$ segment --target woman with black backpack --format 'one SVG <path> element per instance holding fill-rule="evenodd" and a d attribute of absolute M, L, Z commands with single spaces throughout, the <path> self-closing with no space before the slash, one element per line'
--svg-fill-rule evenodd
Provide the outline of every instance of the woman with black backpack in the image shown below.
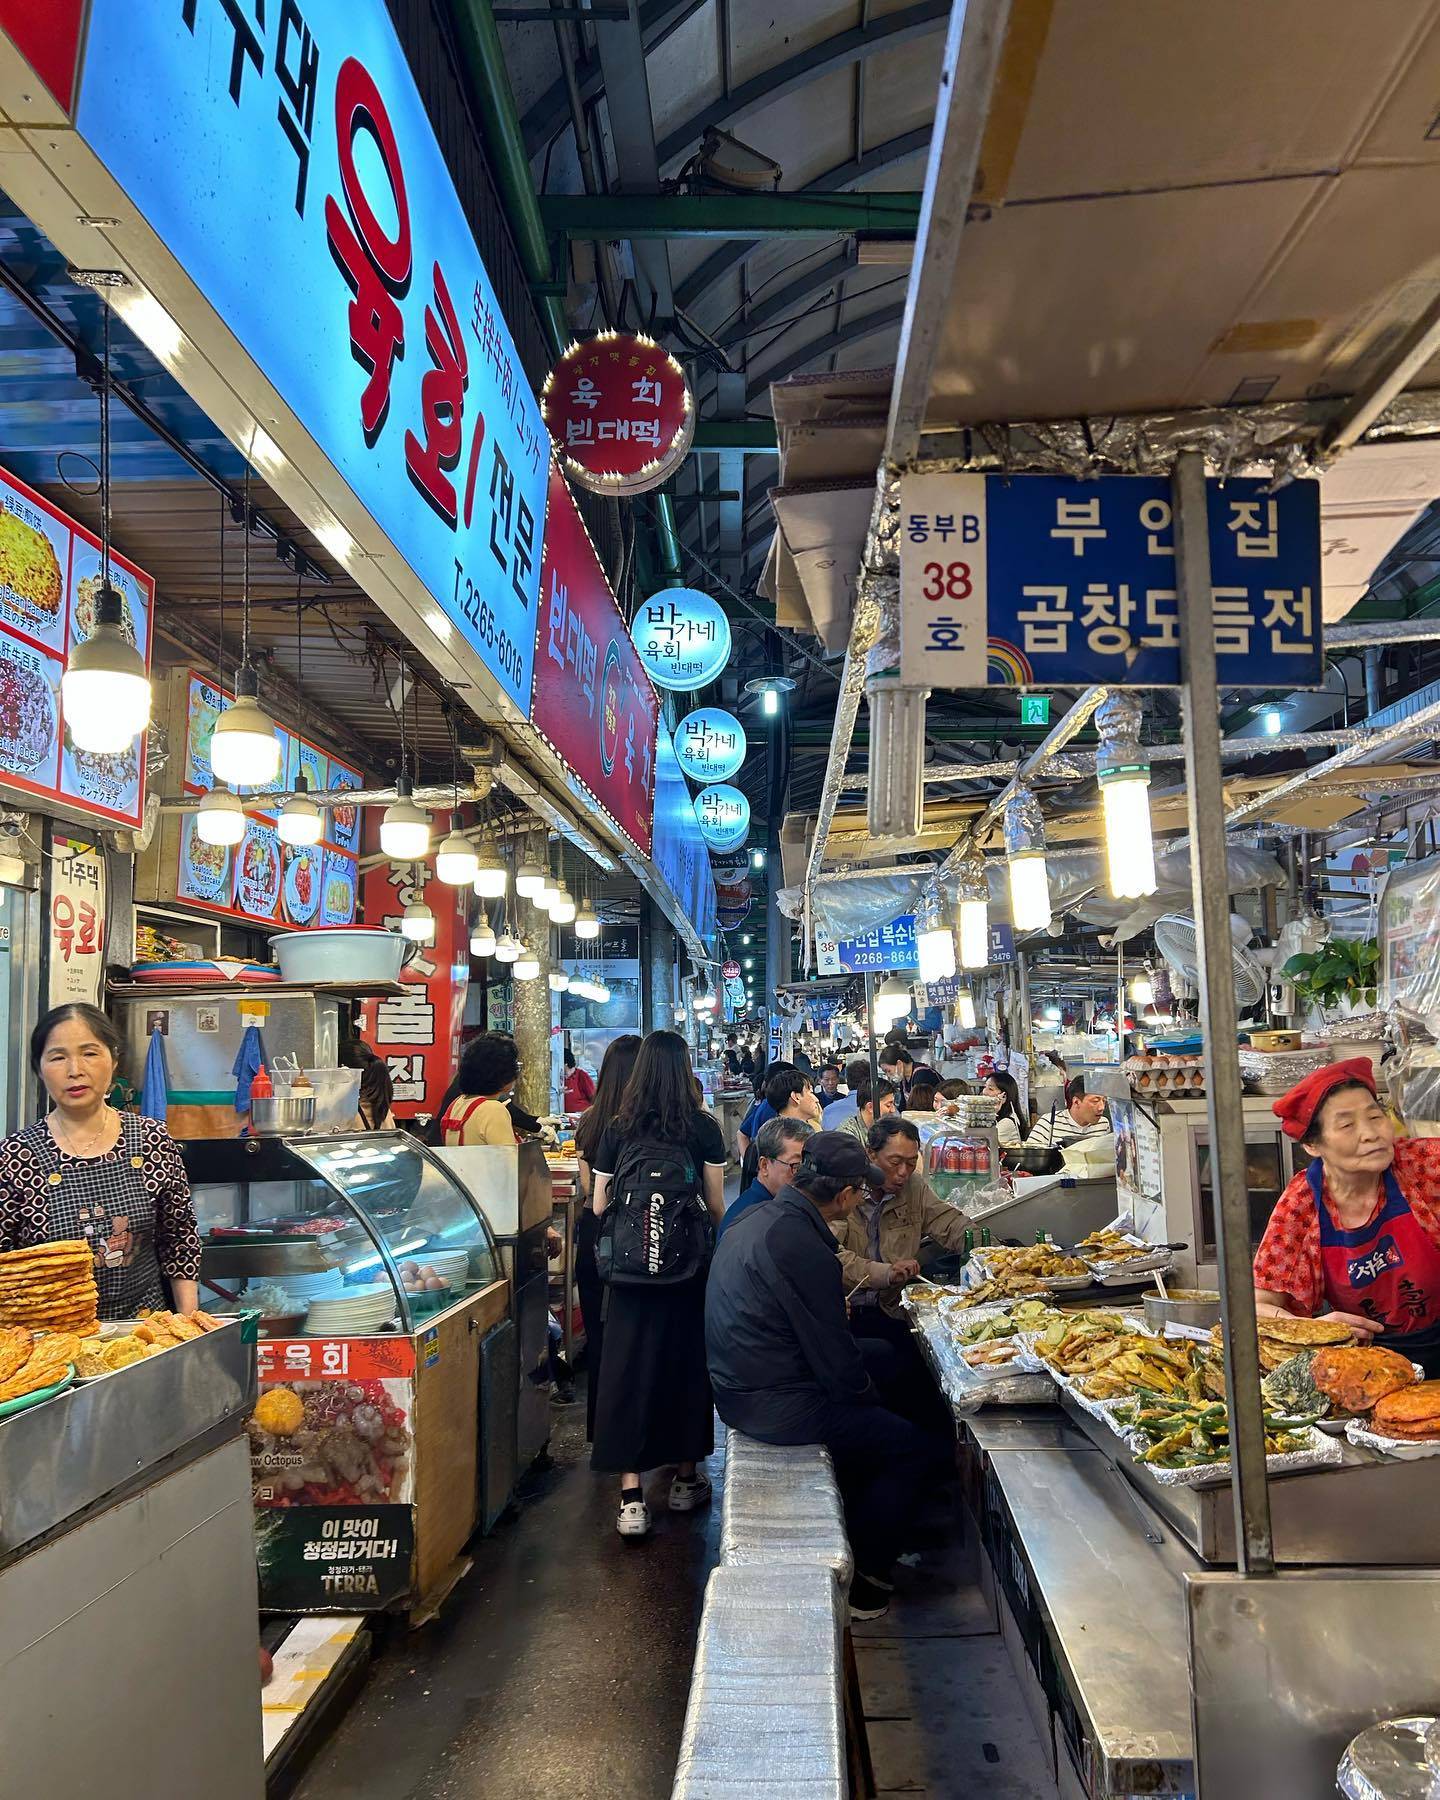
<path fill-rule="evenodd" d="M 644 1470 L 677 1464 L 668 1498 L 669 1510 L 689 1513 L 710 1499 L 710 1482 L 696 1465 L 713 1450 L 713 1402 L 705 1359 L 704 1292 L 716 1226 L 723 1215 L 724 1143 L 717 1121 L 704 1110 L 685 1039 L 666 1029 L 644 1038 L 619 1111 L 594 1148 L 592 1207 L 601 1220 L 596 1258 L 607 1288 L 602 1359 L 596 1400 L 592 1468 L 621 1476 L 617 1530 L 624 1538 L 644 1537 L 652 1523 L 641 1485 Z"/>

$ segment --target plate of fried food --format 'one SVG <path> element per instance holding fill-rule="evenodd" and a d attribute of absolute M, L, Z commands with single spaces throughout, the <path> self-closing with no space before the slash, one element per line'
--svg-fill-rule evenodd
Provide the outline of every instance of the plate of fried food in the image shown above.
<path fill-rule="evenodd" d="M 225 1322 L 201 1310 L 187 1317 L 172 1312 L 158 1311 L 142 1313 L 135 1321 L 112 1321 L 102 1325 L 98 1336 L 83 1343 L 76 1359 L 76 1378 L 82 1382 L 100 1379 L 182 1343 L 201 1337 Z"/>
<path fill-rule="evenodd" d="M 1086 1401 L 1099 1403 L 1129 1400 L 1141 1394 L 1198 1399 L 1208 1396 L 1207 1369 L 1189 1343 L 1148 1336 L 1135 1321 L 1110 1312 L 1086 1311 L 1051 1324 L 1032 1342 L 1033 1351 L 1058 1379 Z"/>
<path fill-rule="evenodd" d="M 1023 1246 L 991 1245 L 975 1252 L 966 1268 L 973 1267 L 983 1280 L 971 1290 L 972 1299 L 981 1298 L 1001 1298 L 1085 1288 L 1093 1283 L 1085 1262 L 1048 1242 Z"/>
<path fill-rule="evenodd" d="M 83 1341 L 73 1333 L 37 1333 L 21 1326 L 0 1327 L 0 1419 L 48 1400 L 70 1386 L 74 1378 L 74 1365 Z"/>

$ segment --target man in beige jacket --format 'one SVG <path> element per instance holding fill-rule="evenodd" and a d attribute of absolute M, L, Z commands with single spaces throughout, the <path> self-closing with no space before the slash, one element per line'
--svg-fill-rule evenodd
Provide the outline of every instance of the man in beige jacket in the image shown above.
<path fill-rule="evenodd" d="M 968 1216 L 939 1197 L 920 1171 L 921 1147 L 918 1129 L 909 1121 L 893 1114 L 876 1120 L 867 1136 L 870 1160 L 884 1177 L 884 1186 L 843 1219 L 832 1220 L 831 1229 L 837 1240 L 853 1335 L 859 1340 L 880 1339 L 892 1346 L 892 1376 L 888 1381 L 871 1368 L 889 1403 L 920 1423 L 948 1423 L 948 1409 L 940 1406 L 938 1390 L 900 1308 L 903 1284 L 920 1276 L 919 1250 L 927 1237 L 947 1251 L 961 1251 Z"/>

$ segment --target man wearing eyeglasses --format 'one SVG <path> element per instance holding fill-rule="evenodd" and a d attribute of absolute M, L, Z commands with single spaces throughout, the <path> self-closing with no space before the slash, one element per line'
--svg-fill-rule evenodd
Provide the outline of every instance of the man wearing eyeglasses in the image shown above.
<path fill-rule="evenodd" d="M 805 1141 L 812 1135 L 813 1127 L 803 1119 L 786 1115 L 769 1119 L 760 1129 L 755 1142 L 758 1158 L 756 1176 L 727 1209 L 719 1227 L 718 1237 L 749 1208 L 767 1201 L 793 1182 Z"/>

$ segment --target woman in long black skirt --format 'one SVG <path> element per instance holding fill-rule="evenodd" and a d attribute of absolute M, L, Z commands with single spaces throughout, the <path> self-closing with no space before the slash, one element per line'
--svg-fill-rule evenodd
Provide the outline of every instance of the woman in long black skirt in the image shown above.
<path fill-rule="evenodd" d="M 575 1137 L 579 1174 L 578 1186 L 583 1204 L 577 1225 L 576 1282 L 585 1335 L 585 1350 L 588 1373 L 587 1400 L 587 1438 L 593 1442 L 604 1329 L 603 1316 L 604 1289 L 595 1260 L 595 1245 L 600 1220 L 593 1209 L 594 1160 L 601 1137 L 615 1118 L 642 1042 L 638 1034 L 623 1034 L 613 1039 L 604 1053 L 594 1098 L 576 1125 Z"/>
<path fill-rule="evenodd" d="M 604 1348 L 596 1398 L 592 1468 L 621 1477 L 617 1530 L 623 1537 L 645 1537 L 651 1522 L 641 1486 L 644 1470 L 677 1464 L 667 1500 L 670 1511 L 689 1512 L 709 1501 L 710 1482 L 696 1464 L 713 1450 L 713 1400 L 706 1365 L 704 1322 L 705 1271 L 690 1280 L 663 1287 L 611 1286 L 606 1293 Z M 593 1208 L 601 1216 L 627 1137 L 665 1141 L 688 1155 L 695 1171 L 696 1187 L 717 1224 L 723 1214 L 724 1143 L 718 1123 L 705 1111 L 684 1038 L 672 1031 L 656 1031 L 644 1039 L 618 1113 L 595 1146 Z"/>

